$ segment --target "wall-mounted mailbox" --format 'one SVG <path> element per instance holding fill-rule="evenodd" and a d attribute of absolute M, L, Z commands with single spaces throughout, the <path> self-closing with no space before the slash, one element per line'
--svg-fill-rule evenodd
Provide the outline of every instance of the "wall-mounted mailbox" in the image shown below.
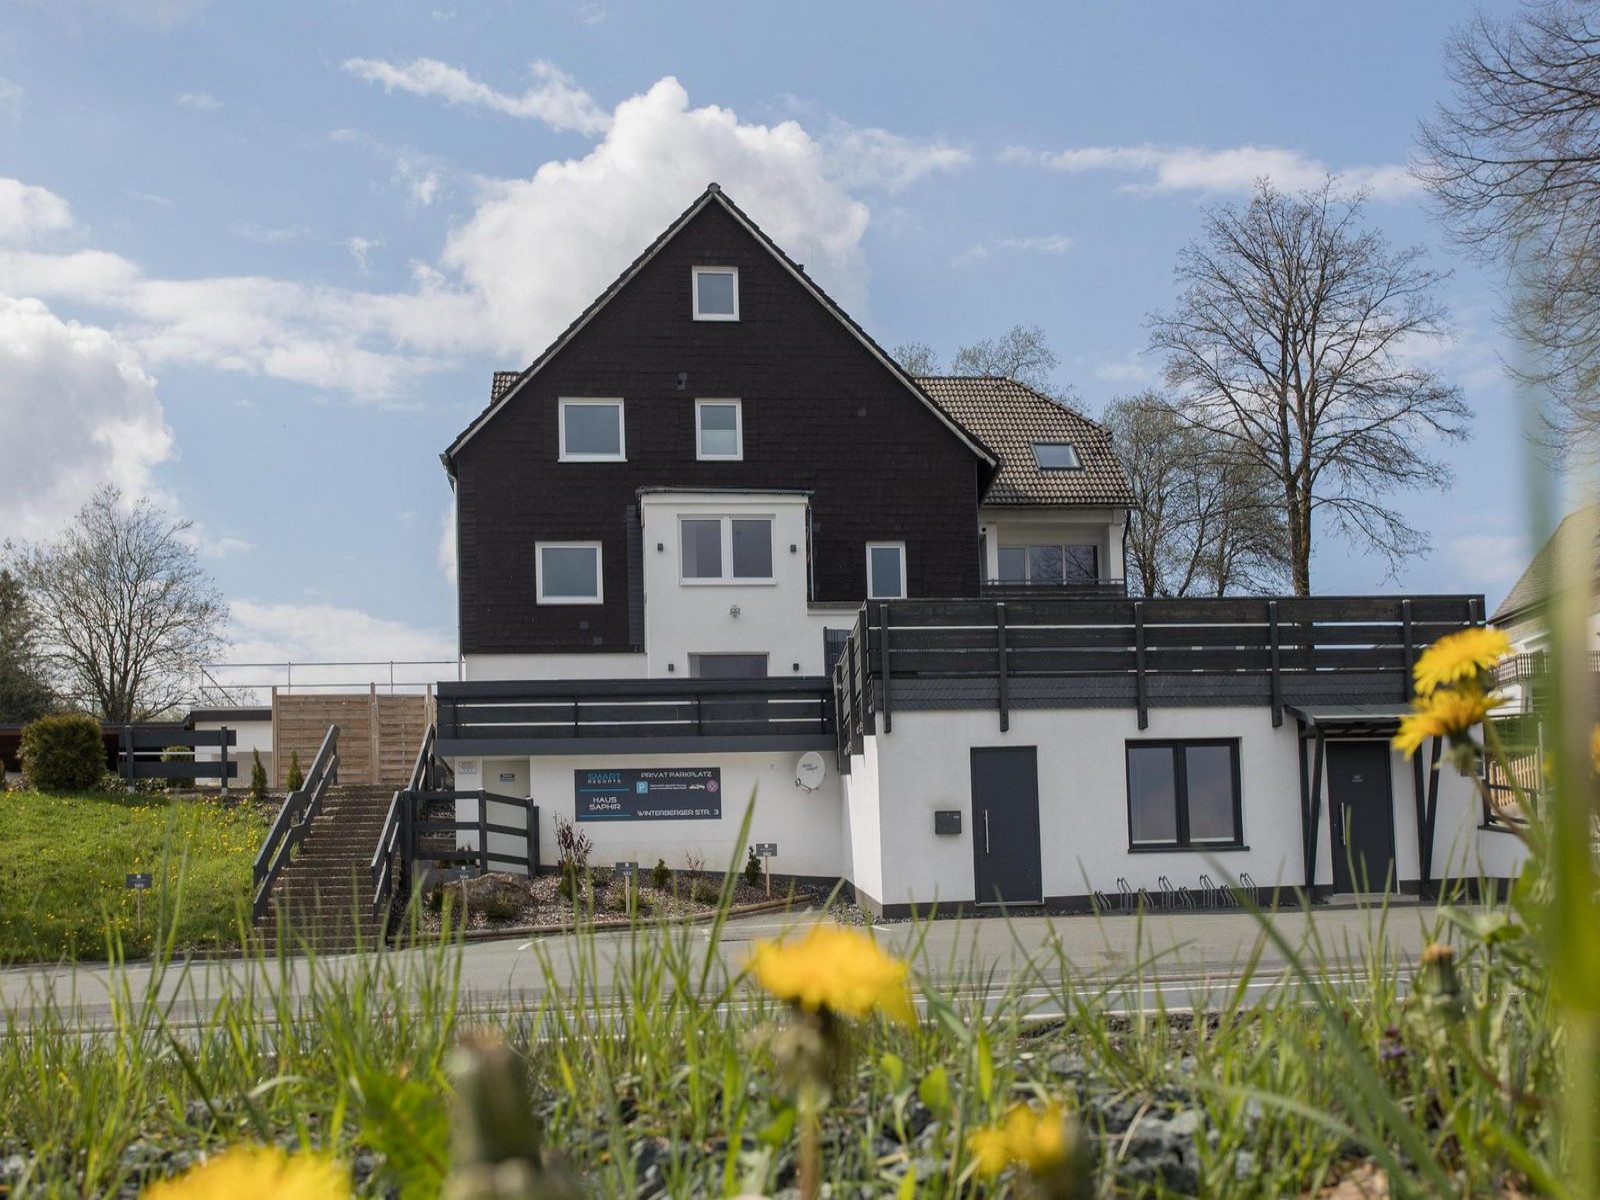
<path fill-rule="evenodd" d="M 934 814 L 935 819 L 933 831 L 937 834 L 961 834 L 961 810 L 936 810 Z"/>

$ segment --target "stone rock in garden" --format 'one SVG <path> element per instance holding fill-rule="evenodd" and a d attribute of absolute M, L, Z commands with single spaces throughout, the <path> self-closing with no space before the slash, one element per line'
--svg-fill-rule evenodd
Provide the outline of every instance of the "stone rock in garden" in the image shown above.
<path fill-rule="evenodd" d="M 483 876 L 462 878 L 444 885 L 444 890 L 455 910 L 459 913 L 464 902 L 469 913 L 480 913 L 492 920 L 506 920 L 517 916 L 527 904 L 529 897 L 527 881 L 519 877 L 500 873 L 492 873 Z"/>
<path fill-rule="evenodd" d="M 1084 1057 L 1078 1054 L 1058 1053 L 1051 1056 L 1046 1065 L 1049 1072 L 1057 1078 L 1073 1080 L 1080 1080 L 1088 1076 L 1088 1064 Z"/>
<path fill-rule="evenodd" d="M 1114 1159 L 1113 1170 L 1121 1182 L 1139 1185 L 1160 1185 L 1173 1192 L 1192 1194 L 1198 1189 L 1201 1171 L 1196 1137 L 1205 1129 L 1205 1118 L 1198 1110 L 1185 1109 L 1167 1118 L 1146 1114 L 1133 1123 L 1118 1137 L 1105 1139 L 1101 1148 L 1107 1157 Z"/>

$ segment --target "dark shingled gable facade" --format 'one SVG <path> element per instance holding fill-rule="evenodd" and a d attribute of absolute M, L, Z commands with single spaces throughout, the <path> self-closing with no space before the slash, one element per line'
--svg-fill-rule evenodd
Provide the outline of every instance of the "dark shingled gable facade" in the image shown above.
<path fill-rule="evenodd" d="M 721 194 L 712 189 L 520 380 L 497 377 L 491 406 L 444 456 L 456 487 L 459 623 L 462 653 L 639 650 L 627 610 L 642 573 L 637 532 L 638 492 L 643 488 L 806 490 L 811 494 L 813 601 L 859 602 L 866 594 L 865 545 L 874 541 L 904 541 L 910 595 L 960 597 L 979 593 L 978 503 L 994 471 L 994 456 L 941 413 L 831 302 L 814 294 L 792 266 Z M 564 397 L 620 397 L 624 402 L 626 462 L 558 462 L 558 401 Z M 541 606 L 536 603 L 535 542 L 601 542 L 604 605 Z M 742 403 L 743 461 L 696 461 L 696 398 L 738 398 Z M 691 268 L 730 265 L 738 269 L 739 320 L 695 321 L 691 311 Z"/>

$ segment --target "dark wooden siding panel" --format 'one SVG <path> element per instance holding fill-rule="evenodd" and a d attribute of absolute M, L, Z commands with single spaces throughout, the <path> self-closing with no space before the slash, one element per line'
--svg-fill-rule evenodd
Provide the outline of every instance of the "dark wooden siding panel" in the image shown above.
<path fill-rule="evenodd" d="M 625 650 L 630 647 L 628 544 L 624 512 L 644 486 L 808 489 L 812 492 L 816 595 L 819 601 L 857 601 L 865 596 L 865 544 L 878 540 L 906 541 L 908 579 L 912 596 L 976 596 L 978 467 L 974 454 L 725 212 L 713 204 L 700 214 L 462 449 L 457 460 L 460 617 L 463 651 Z M 628 460 L 625 464 L 558 464 L 557 401 L 562 396 L 623 396 Z M 604 606 L 536 606 L 534 542 L 599 539 L 603 544 Z M 701 463 L 695 458 L 694 399 L 737 396 L 743 403 L 744 461 Z M 734 323 L 692 321 L 689 270 L 695 264 L 739 267 L 741 321 Z"/>

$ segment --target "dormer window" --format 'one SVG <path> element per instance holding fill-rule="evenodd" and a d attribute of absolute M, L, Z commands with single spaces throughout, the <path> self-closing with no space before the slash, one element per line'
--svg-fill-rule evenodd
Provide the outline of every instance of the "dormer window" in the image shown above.
<path fill-rule="evenodd" d="M 1079 469 L 1082 465 L 1074 445 L 1070 443 L 1044 442 L 1035 442 L 1032 447 L 1036 463 L 1041 470 L 1056 470 Z"/>
<path fill-rule="evenodd" d="M 714 321 L 739 321 L 738 270 L 731 267 L 696 267 L 692 269 L 693 315 L 695 320 Z"/>

